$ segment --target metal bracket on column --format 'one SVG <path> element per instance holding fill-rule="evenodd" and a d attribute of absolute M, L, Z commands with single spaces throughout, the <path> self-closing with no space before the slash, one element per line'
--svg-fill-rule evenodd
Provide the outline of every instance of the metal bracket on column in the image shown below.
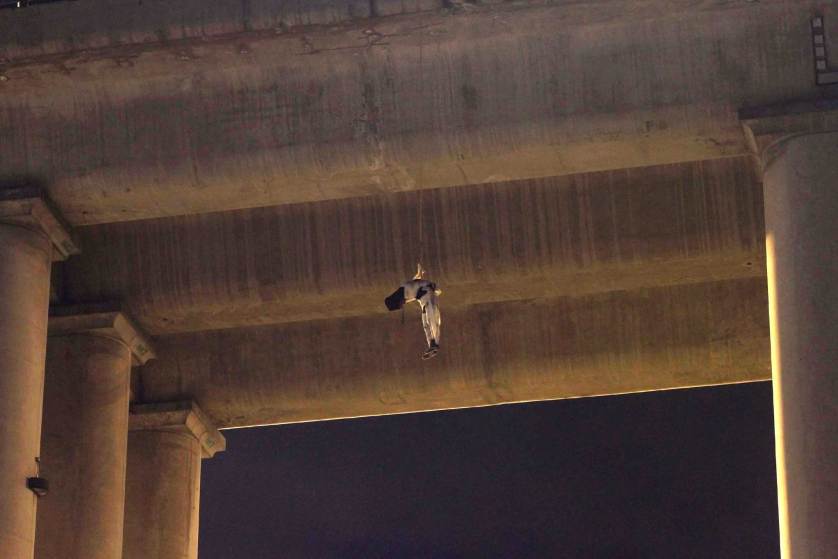
<path fill-rule="evenodd" d="M 38 469 L 37 476 L 27 478 L 27 488 L 31 490 L 37 497 L 42 497 L 47 495 L 49 490 L 49 484 L 48 480 L 40 476 L 40 458 L 36 456 L 35 461 Z"/>
<path fill-rule="evenodd" d="M 812 42 L 815 64 L 816 85 L 828 85 L 838 83 L 838 70 L 830 69 L 827 50 L 826 41 L 824 19 L 823 15 L 816 15 L 811 19 Z"/>
<path fill-rule="evenodd" d="M 41 497 L 46 496 L 49 490 L 49 485 L 48 481 L 44 478 L 40 477 L 27 477 L 27 488 L 31 490 L 37 497 Z"/>

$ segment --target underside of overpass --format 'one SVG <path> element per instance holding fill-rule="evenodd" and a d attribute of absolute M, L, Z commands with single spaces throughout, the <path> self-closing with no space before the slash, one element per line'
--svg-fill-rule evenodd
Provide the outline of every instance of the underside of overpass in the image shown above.
<path fill-rule="evenodd" d="M 790 0 L 517 0 L 507 1 L 399 0 L 183 0 L 179 2 L 90 0 L 28 6 L 0 11 L 0 186 L 7 196 L 46 196 L 72 235 L 78 254 L 53 263 L 49 298 L 55 315 L 121 310 L 131 326 L 107 326 L 151 342 L 156 356 L 131 373 L 130 393 L 137 410 L 154 403 L 193 401 L 197 423 L 227 428 L 766 380 L 772 375 L 762 173 L 755 151 L 761 140 L 745 129 L 739 116 L 791 101 L 818 104 L 835 93 L 815 80 L 812 17 L 825 17 L 824 49 L 838 23 L 838 2 Z M 442 289 L 442 352 L 432 361 L 419 361 L 424 342 L 417 309 L 387 314 L 382 299 L 412 274 L 419 260 Z"/>
<path fill-rule="evenodd" d="M 134 371 L 134 401 L 195 398 L 221 428 L 767 379 L 770 375 L 761 185 L 736 110 L 812 95 L 810 7 L 797 2 L 515 2 L 445 5 L 434 2 L 349 1 L 289 5 L 279 2 L 153 3 L 57 3 L 3 14 L 0 174 L 8 186 L 43 186 L 78 238 L 81 254 L 54 266 L 53 304 L 74 305 L 119 301 L 158 347 L 157 359 Z M 382 298 L 411 274 L 419 259 L 443 288 L 444 352 L 428 364 L 415 359 L 423 341 L 418 317 L 409 311 L 406 325 L 383 309 Z"/>

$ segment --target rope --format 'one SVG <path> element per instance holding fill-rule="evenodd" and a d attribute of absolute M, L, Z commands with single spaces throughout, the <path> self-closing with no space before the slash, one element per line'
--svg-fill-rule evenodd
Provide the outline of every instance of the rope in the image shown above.
<path fill-rule="evenodd" d="M 420 188 L 417 192 L 418 200 L 417 209 L 419 250 L 417 256 L 417 267 L 419 267 L 424 256 L 424 238 L 423 215 L 423 200 L 422 191 Z M 403 306 L 401 310 L 401 322 L 403 326 L 405 323 L 405 311 Z"/>
<path fill-rule="evenodd" d="M 419 252 L 417 261 L 420 265 L 424 255 L 423 214 L 423 200 L 422 189 L 418 189 L 418 217 L 419 225 L 418 229 L 419 233 Z"/>

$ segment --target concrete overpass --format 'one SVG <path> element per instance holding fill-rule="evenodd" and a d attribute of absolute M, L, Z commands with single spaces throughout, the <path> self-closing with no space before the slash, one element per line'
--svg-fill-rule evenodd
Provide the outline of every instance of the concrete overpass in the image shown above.
<path fill-rule="evenodd" d="M 533 1 L 454 3 L 447 0 L 320 0 L 298 4 L 275 0 L 88 1 L 0 9 L 0 269 L 0 403 L 0 495 L 0 557 L 196 557 L 200 459 L 224 448 L 217 429 L 765 380 L 774 379 L 783 557 L 830 557 L 838 547 L 835 534 L 819 520 L 837 512 L 838 414 L 835 410 L 836 237 L 836 115 L 827 57 L 838 30 L 838 1 Z M 417 317 L 408 312 L 407 326 L 383 310 L 382 300 L 421 260 L 444 289 L 443 353 L 429 363 L 417 360 L 423 343 Z M 36 457 L 53 490 L 39 505 L 24 480 L 38 476 Z"/>

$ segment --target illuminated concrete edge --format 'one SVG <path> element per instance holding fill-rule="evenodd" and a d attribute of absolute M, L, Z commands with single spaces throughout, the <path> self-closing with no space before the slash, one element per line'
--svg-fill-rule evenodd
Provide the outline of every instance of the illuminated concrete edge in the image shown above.
<path fill-rule="evenodd" d="M 226 440 L 213 423 L 200 409 L 193 401 L 180 401 L 178 402 L 130 405 L 129 431 L 147 430 L 152 431 L 183 432 L 193 435 L 201 444 L 203 458 L 212 458 L 216 453 L 226 450 Z"/>
<path fill-rule="evenodd" d="M 258 425 L 413 412 L 762 380 L 770 379 L 768 304 L 764 278 L 759 277 L 584 296 L 478 305 L 462 310 L 443 308 L 443 351 L 430 362 L 419 358 L 425 344 L 417 309 L 408 309 L 404 326 L 398 317 L 383 311 L 378 315 L 159 337 L 160 357 L 138 370 L 143 401 L 155 402 L 194 398 L 221 429 Z"/>
<path fill-rule="evenodd" d="M 54 209 L 42 190 L 37 188 L 14 188 L 0 190 L 0 222 L 18 225 L 43 232 L 50 240 L 53 247 L 52 256 L 52 261 L 60 261 L 80 252 L 79 248 L 69 228 L 64 222 L 59 213 Z"/>
<path fill-rule="evenodd" d="M 87 333 L 112 338 L 122 342 L 130 348 L 134 365 L 143 365 L 149 360 L 155 358 L 156 354 L 151 342 L 127 314 L 119 310 L 108 310 L 92 308 L 72 307 L 52 307 L 50 311 L 50 316 L 48 326 L 48 336 L 61 336 L 80 333 Z"/>

